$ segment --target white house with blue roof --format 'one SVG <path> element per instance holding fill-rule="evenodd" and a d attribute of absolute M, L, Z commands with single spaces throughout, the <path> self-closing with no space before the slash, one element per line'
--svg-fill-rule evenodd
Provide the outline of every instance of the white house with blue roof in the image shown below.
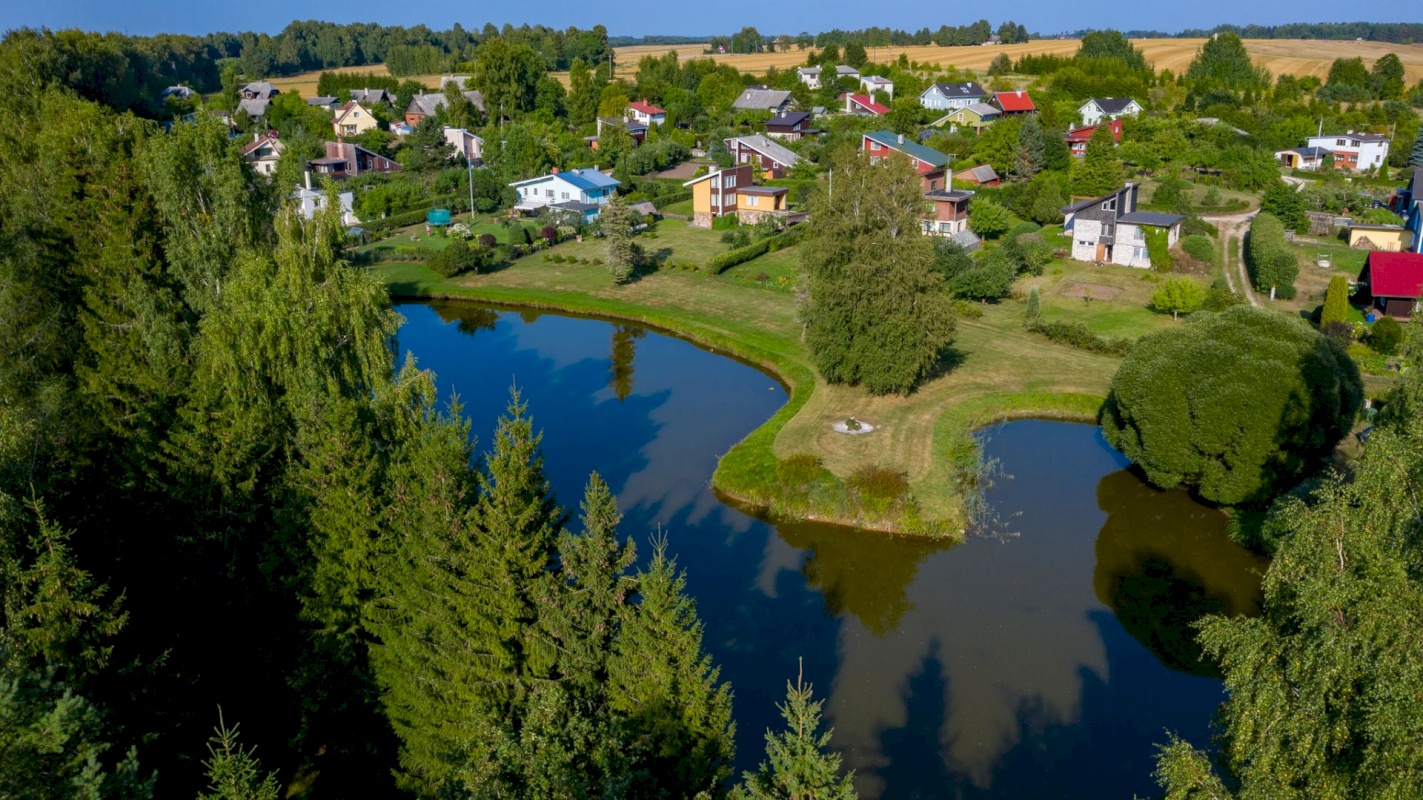
<path fill-rule="evenodd" d="M 618 180 L 595 169 L 582 168 L 564 171 L 554 168 L 549 174 L 508 184 L 519 194 L 515 209 L 522 211 L 535 211 L 548 207 L 553 207 L 577 212 L 588 218 L 595 216 L 600 207 L 609 201 L 620 184 Z"/>

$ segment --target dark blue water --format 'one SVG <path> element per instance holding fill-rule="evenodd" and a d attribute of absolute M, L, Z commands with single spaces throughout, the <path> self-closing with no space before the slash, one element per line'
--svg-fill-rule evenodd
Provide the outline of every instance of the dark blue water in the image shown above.
<path fill-rule="evenodd" d="M 985 432 L 986 450 L 1004 469 L 988 497 L 1010 536 L 975 539 L 959 546 L 809 524 L 770 526 L 719 501 L 708 484 L 718 456 L 775 412 L 787 398 L 777 382 L 749 366 L 669 337 L 603 321 L 454 304 L 407 304 L 398 344 L 438 374 L 442 393 L 457 393 L 481 443 L 486 443 L 516 384 L 543 433 L 549 476 L 564 506 L 575 508 L 589 471 L 598 470 L 614 489 L 625 517 L 623 529 L 647 555 L 652 538 L 662 536 L 686 573 L 705 625 L 706 647 L 734 688 L 740 769 L 753 768 L 762 756 L 764 730 L 781 724 L 775 707 L 802 658 L 863 797 L 1106 798 L 1152 793 L 1153 750 L 1169 729 L 1202 745 L 1223 689 L 1189 634 L 1191 622 L 1206 612 L 1255 613 L 1263 564 L 1225 539 L 1224 518 L 1180 493 L 1159 493 L 1142 484 L 1092 426 L 1040 421 L 1013 422 Z"/>

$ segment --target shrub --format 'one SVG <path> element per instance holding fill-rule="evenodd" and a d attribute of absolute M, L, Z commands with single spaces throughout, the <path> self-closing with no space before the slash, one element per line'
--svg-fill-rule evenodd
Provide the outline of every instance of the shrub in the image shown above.
<path fill-rule="evenodd" d="M 908 480 L 905 474 L 888 468 L 875 466 L 862 466 L 853 473 L 848 481 L 849 486 L 865 497 L 880 500 L 891 501 L 902 497 L 908 493 Z"/>
<path fill-rule="evenodd" d="M 1207 236 L 1200 234 L 1193 234 L 1182 239 L 1180 244 L 1183 252 L 1194 260 L 1208 264 L 1215 264 L 1217 249 L 1214 242 Z"/>
<path fill-rule="evenodd" d="M 818 480 L 824 472 L 820 458 L 808 453 L 797 453 L 777 462 L 777 480 L 785 486 L 800 487 Z"/>
<path fill-rule="evenodd" d="M 1368 345 L 1377 352 L 1386 356 L 1391 356 L 1396 354 L 1403 342 L 1404 334 L 1404 327 L 1392 317 L 1384 316 L 1371 325 L 1367 339 Z"/>
<path fill-rule="evenodd" d="M 739 227 L 739 222 L 736 216 L 732 215 L 726 215 L 715 218 L 712 222 L 712 230 L 731 230 Z"/>
<path fill-rule="evenodd" d="M 1220 504 L 1263 503 L 1296 483 L 1326 457 L 1350 427 L 1363 398 L 1360 372 L 1339 344 L 1319 334 L 1303 320 L 1244 306 L 1193 319 L 1188 323 L 1145 336 L 1136 343 L 1117 372 L 1100 418 L 1105 438 L 1142 469 L 1150 482 L 1163 488 L 1187 485 L 1206 499 Z"/>
<path fill-rule="evenodd" d="M 742 227 L 724 231 L 719 240 L 724 244 L 728 244 L 735 248 L 743 247 L 749 244 L 751 240 L 750 233 Z"/>
<path fill-rule="evenodd" d="M 553 225 L 544 225 L 539 231 L 539 237 L 551 244 L 557 243 L 558 238 L 558 231 Z"/>
<path fill-rule="evenodd" d="M 1214 225 L 1197 216 L 1191 216 L 1182 222 L 1181 236 L 1206 235 L 1213 237 L 1219 237 L 1219 229 Z"/>
<path fill-rule="evenodd" d="M 1322 323 L 1320 329 L 1321 333 L 1333 340 L 1338 342 L 1346 348 L 1353 342 L 1355 334 L 1353 326 L 1346 321 L 1332 321 L 1327 323 Z"/>
<path fill-rule="evenodd" d="M 496 238 L 493 234 L 487 233 L 479 235 L 478 240 L 481 246 L 491 248 L 495 246 L 497 242 Z"/>
<path fill-rule="evenodd" d="M 751 260 L 769 252 L 771 240 L 764 239 L 718 255 L 707 261 L 706 269 L 714 274 L 719 274 L 732 267 Z"/>
<path fill-rule="evenodd" d="M 1028 323 L 1035 322 L 1039 319 L 1041 313 L 1040 304 L 1040 293 L 1038 287 L 1034 287 L 1030 290 L 1025 311 L 1025 318 Z"/>
<path fill-rule="evenodd" d="M 1243 298 L 1223 286 L 1213 286 L 1206 292 L 1206 297 L 1202 305 L 1202 310 L 1213 312 L 1223 311 L 1228 308 L 1245 303 Z"/>
<path fill-rule="evenodd" d="M 1346 323 L 1349 308 L 1348 301 L 1348 279 L 1342 275 L 1336 275 L 1331 280 L 1328 287 L 1320 318 L 1321 331 L 1326 326 L 1336 323 Z"/>
<path fill-rule="evenodd" d="M 1104 337 L 1094 333 L 1083 324 L 1076 322 L 1048 322 L 1039 320 L 1025 325 L 1026 330 L 1042 335 L 1054 342 L 1086 351 L 1108 355 L 1123 356 L 1129 353 L 1133 344 L 1131 340 Z"/>
<path fill-rule="evenodd" d="M 1252 221 L 1246 241 L 1246 262 L 1253 284 L 1258 291 L 1274 291 L 1275 296 L 1289 299 L 1294 296 L 1294 281 L 1298 273 L 1298 260 L 1284 238 L 1284 227 L 1279 219 L 1267 213 L 1260 213 Z"/>

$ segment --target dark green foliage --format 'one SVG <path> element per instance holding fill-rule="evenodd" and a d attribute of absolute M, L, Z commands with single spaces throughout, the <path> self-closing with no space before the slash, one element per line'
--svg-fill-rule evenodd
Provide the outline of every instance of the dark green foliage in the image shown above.
<path fill-rule="evenodd" d="M 1098 197 L 1122 187 L 1125 176 L 1124 167 L 1118 150 L 1115 146 L 1110 128 L 1106 125 L 1099 125 L 1089 140 L 1085 156 L 1076 163 L 1072 171 L 1072 190 L 1074 195 Z"/>
<path fill-rule="evenodd" d="M 1285 228 L 1300 231 L 1308 231 L 1309 224 L 1303 195 L 1296 188 L 1282 181 L 1276 181 L 1268 187 L 1262 197 L 1260 210 L 1278 218 Z"/>
<path fill-rule="evenodd" d="M 643 259 L 642 249 L 634 239 L 635 235 L 632 228 L 642 220 L 621 197 L 613 197 L 600 211 L 598 222 L 604 233 L 608 268 L 616 283 L 625 283 L 633 278 Z"/>
<path fill-rule="evenodd" d="M 1183 238 L 1180 242 L 1181 248 L 1186 255 L 1199 262 L 1214 265 L 1217 255 L 1217 248 L 1215 243 L 1205 235 L 1195 234 Z"/>
<path fill-rule="evenodd" d="M 1021 124 L 1018 131 L 1018 143 L 1014 150 L 1013 163 L 1010 175 L 1014 180 L 1023 181 L 1030 180 L 1045 167 L 1046 155 L 1044 133 L 1036 115 L 1029 115 Z"/>
<path fill-rule="evenodd" d="M 1403 343 L 1405 331 L 1403 325 L 1391 317 L 1385 316 L 1380 318 L 1370 326 L 1367 342 L 1372 349 L 1383 355 L 1394 355 L 1398 353 Z"/>
<path fill-rule="evenodd" d="M 1079 59 L 1097 59 L 1115 61 L 1130 71 L 1141 72 L 1150 72 L 1150 67 L 1140 50 L 1136 48 L 1124 34 L 1117 30 L 1107 29 L 1088 32 L 1082 36 L 1080 48 L 1075 56 Z"/>
<path fill-rule="evenodd" d="M 1010 218 L 1008 210 L 995 201 L 985 196 L 980 196 L 973 199 L 970 203 L 969 218 L 968 223 L 973 232 L 986 239 L 994 239 L 1000 236 L 1008 230 L 1010 222 Z"/>
<path fill-rule="evenodd" d="M 478 273 L 480 269 L 492 263 L 495 252 L 490 248 L 478 243 L 472 245 L 462 239 L 454 238 L 445 249 L 431 252 L 425 262 L 433 272 L 444 277 L 451 277 L 471 271 Z"/>
<path fill-rule="evenodd" d="M 1349 307 L 1348 302 L 1348 279 L 1341 275 L 1335 275 L 1331 280 L 1328 287 L 1320 319 L 1321 327 L 1333 323 L 1342 323 L 1346 321 Z"/>
<path fill-rule="evenodd" d="M 1402 98 L 1406 86 L 1405 79 L 1405 67 L 1396 53 L 1388 53 L 1378 59 L 1374 64 L 1369 75 L 1369 85 L 1374 97 L 1381 100 L 1396 100 Z"/>
<path fill-rule="evenodd" d="M 1415 138 L 1409 153 L 1407 165 L 1410 169 L 1423 169 L 1423 127 L 1420 127 L 1419 131 Z"/>
<path fill-rule="evenodd" d="M 1195 93 L 1208 95 L 1214 91 L 1232 92 L 1259 91 L 1269 88 L 1270 83 L 1269 73 L 1262 68 L 1256 68 L 1245 49 L 1240 37 L 1233 33 L 1220 33 L 1207 40 L 1183 77 Z"/>
<path fill-rule="evenodd" d="M 945 237 L 934 240 L 934 267 L 943 277 L 947 289 L 955 298 L 984 301 L 994 301 L 1006 297 L 1017 274 L 1017 266 L 1008 258 L 974 258 L 955 242 Z"/>
<path fill-rule="evenodd" d="M 1039 321 L 1026 323 L 1024 329 L 1044 336 L 1054 342 L 1090 352 L 1099 353 L 1106 355 L 1123 356 L 1130 352 L 1133 344 L 1131 340 L 1107 338 L 1094 333 L 1081 322 Z"/>
<path fill-rule="evenodd" d="M 1284 238 L 1284 227 L 1279 219 L 1267 213 L 1260 213 L 1252 220 L 1246 242 L 1246 264 L 1256 289 L 1287 298 L 1293 297 L 1294 281 L 1298 274 L 1298 259 Z"/>
<path fill-rule="evenodd" d="M 1305 498 L 1287 498 L 1276 504 L 1265 523 L 1279 543 L 1264 583 L 1263 617 L 1256 619 L 1210 617 L 1201 626 L 1200 639 L 1207 652 L 1223 665 L 1229 698 L 1218 716 L 1222 736 L 1220 758 L 1238 798 L 1411 797 L 1423 793 L 1423 753 L 1416 745 L 1423 732 L 1416 687 L 1423 684 L 1423 639 L 1415 635 L 1423 605 L 1423 529 L 1405 499 L 1423 489 L 1423 428 L 1417 416 L 1404 416 L 1376 426 L 1348 482 L 1333 477 Z M 1157 772 L 1169 798 L 1228 797 L 1207 756 L 1177 740 L 1163 750 Z M 1418 392 L 1417 379 L 1412 377 L 1397 398 Z"/>
<path fill-rule="evenodd" d="M 787 684 L 786 703 L 777 705 L 787 726 L 781 733 L 766 730 L 766 758 L 755 773 L 744 773 L 743 782 L 733 793 L 734 800 L 854 800 L 858 796 L 853 786 L 854 772 L 841 775 L 841 756 L 828 750 L 833 731 L 821 731 L 821 709 L 824 701 L 812 701 L 812 687 L 798 680 L 796 685 Z"/>
<path fill-rule="evenodd" d="M 1147 247 L 1151 265 L 1153 269 L 1162 272 L 1170 272 L 1172 265 L 1172 259 L 1168 243 L 1169 239 L 1169 230 L 1164 228 L 1143 226 L 1142 231 Z"/>
<path fill-rule="evenodd" d="M 1233 292 L 1227 287 L 1222 285 L 1213 285 L 1207 292 L 1205 300 L 1202 306 L 1202 310 L 1214 312 L 1222 311 L 1233 306 L 1246 303 L 1244 298 Z"/>
<path fill-rule="evenodd" d="M 819 371 L 829 381 L 864 385 L 872 393 L 906 393 L 936 366 L 951 341 L 954 323 L 950 299 L 934 266 L 933 244 L 919 232 L 923 201 L 921 186 L 904 158 L 875 164 L 853 152 L 843 151 L 832 156 L 835 173 L 833 196 L 828 190 L 817 192 L 802 243 L 808 298 L 801 308 L 809 350 Z"/>
<path fill-rule="evenodd" d="M 220 722 L 208 746 L 209 758 L 204 764 L 207 771 L 209 793 L 199 794 L 199 800 L 279 800 L 280 788 L 275 773 L 263 774 L 261 765 L 254 755 L 255 748 L 243 748 L 238 742 L 238 725 L 229 728 Z"/>
<path fill-rule="evenodd" d="M 1316 468 L 1350 427 L 1363 397 L 1359 371 L 1338 344 L 1318 334 L 1303 321 L 1245 306 L 1192 319 L 1186 324 L 1140 338 L 1115 376 L 1101 419 L 1105 438 L 1135 462 L 1152 482 L 1160 487 L 1190 486 L 1210 501 L 1226 504 L 1263 503 Z"/>
<path fill-rule="evenodd" d="M 762 239 L 753 243 L 745 244 L 734 249 L 717 255 L 708 260 L 705 269 L 714 274 L 719 274 L 732 267 L 761 256 L 770 251 L 771 243 L 770 239 Z"/>
<path fill-rule="evenodd" d="M 1030 323 L 1037 321 L 1041 314 L 1041 306 L 1040 293 L 1038 287 L 1033 287 L 1030 291 L 1027 299 L 1024 316 L 1026 321 Z"/>

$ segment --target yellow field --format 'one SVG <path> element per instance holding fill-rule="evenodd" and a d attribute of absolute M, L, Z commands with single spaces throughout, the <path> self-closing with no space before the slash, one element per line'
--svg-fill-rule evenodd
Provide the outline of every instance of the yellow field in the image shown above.
<path fill-rule="evenodd" d="M 1314 75 L 1324 79 L 1333 60 L 1340 57 L 1361 56 L 1367 65 L 1389 52 L 1397 53 L 1404 64 L 1409 86 L 1423 79 L 1423 44 L 1404 45 L 1372 42 L 1302 40 L 1246 40 L 1245 45 L 1252 58 L 1275 74 Z M 869 48 L 868 53 L 872 62 L 880 63 L 896 60 L 903 52 L 911 61 L 985 71 L 996 56 L 1003 52 L 1015 59 L 1027 54 L 1054 54 L 1071 56 L 1079 46 L 1078 40 L 1042 40 L 1012 45 L 957 47 L 920 46 Z M 621 75 L 631 74 L 644 55 L 661 55 L 676 49 L 681 59 L 709 57 L 750 73 L 761 73 L 773 66 L 786 70 L 803 64 L 806 53 L 793 48 L 786 52 L 739 55 L 703 55 L 701 45 L 648 45 L 616 48 L 616 64 Z M 1159 70 L 1168 69 L 1177 74 L 1185 70 L 1205 40 L 1201 39 L 1140 39 L 1133 42 Z"/>

